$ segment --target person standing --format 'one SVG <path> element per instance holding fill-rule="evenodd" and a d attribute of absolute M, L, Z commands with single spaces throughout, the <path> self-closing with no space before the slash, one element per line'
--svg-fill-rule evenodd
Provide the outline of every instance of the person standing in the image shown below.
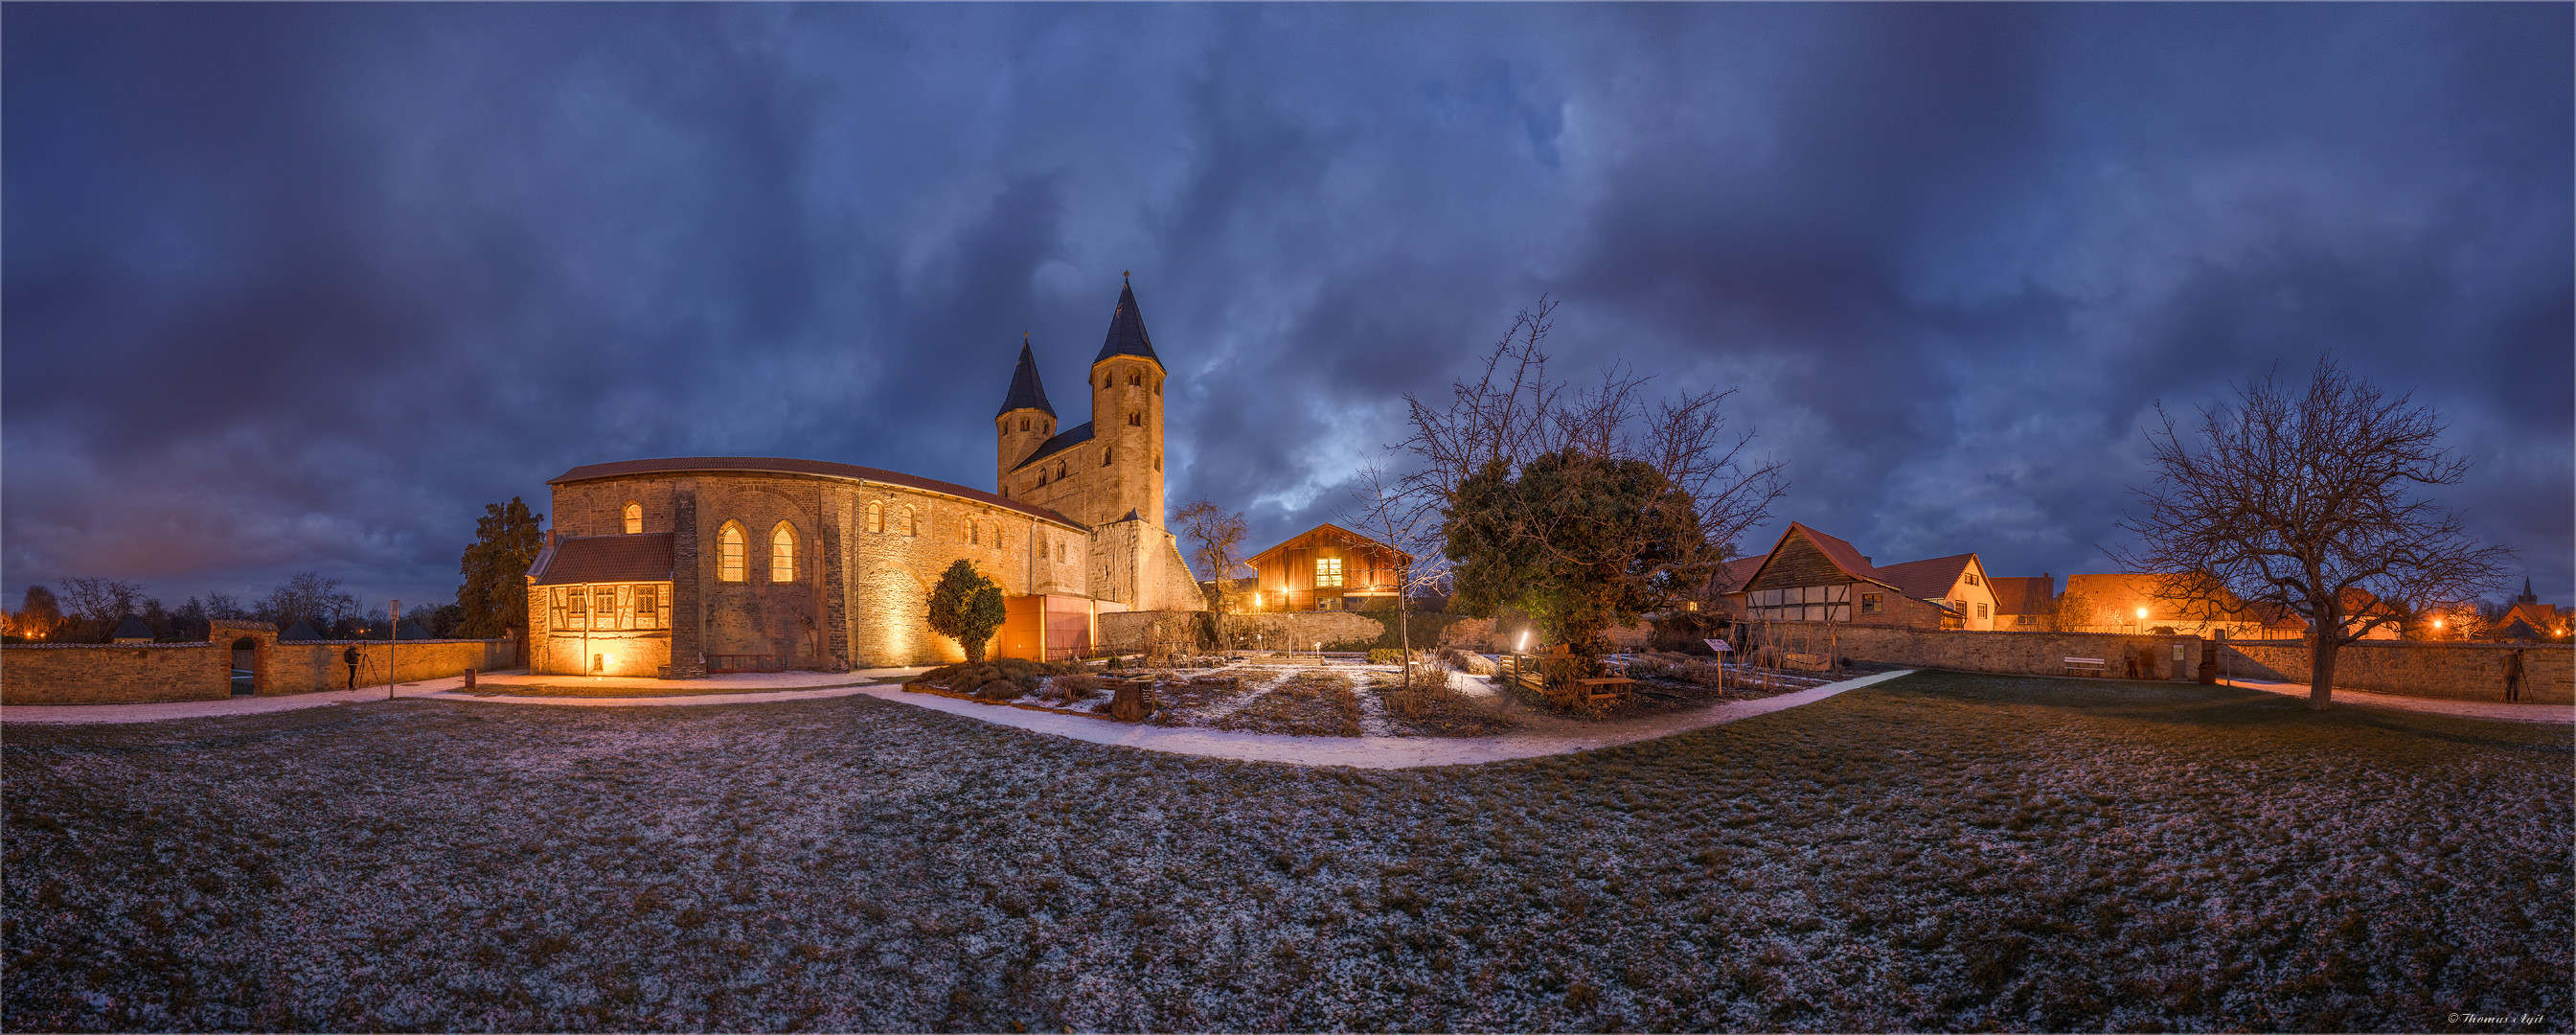
<path fill-rule="evenodd" d="M 2505 691 L 2505 701 L 2509 703 L 2517 702 L 2524 673 L 2523 650 L 2517 649 L 2510 652 L 2506 661 L 2504 677 Z"/>
<path fill-rule="evenodd" d="M 346 648 L 344 652 L 344 660 L 348 670 L 348 689 L 354 690 L 360 658 L 360 650 L 353 645 Z"/>

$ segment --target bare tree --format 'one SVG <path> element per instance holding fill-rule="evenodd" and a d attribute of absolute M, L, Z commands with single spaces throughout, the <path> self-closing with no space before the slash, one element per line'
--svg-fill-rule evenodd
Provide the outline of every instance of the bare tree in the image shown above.
<path fill-rule="evenodd" d="M 1415 595 L 1444 584 L 1451 567 L 1443 551 L 1442 515 L 1429 496 L 1372 462 L 1362 468 L 1353 492 L 1354 505 L 1341 516 L 1350 528 L 1412 558 L 1409 563 L 1399 558 L 1400 572 L 1395 587 L 1397 594 L 1397 636 L 1403 659 L 1401 683 L 1409 691 L 1414 662 L 1408 621 Z"/>
<path fill-rule="evenodd" d="M 2202 408 L 2197 431 L 2186 436 L 2159 406 L 2162 428 L 2147 434 L 2157 481 L 2132 491 L 2145 509 L 2119 525 L 2139 537 L 2140 547 L 2105 551 L 2134 570 L 2193 574 L 2175 584 L 2201 586 L 2204 602 L 2217 603 L 2223 589 L 2248 606 L 2275 604 L 2307 619 L 2311 629 L 2311 710 L 2328 708 L 2338 648 L 2406 618 L 2406 607 L 2370 604 L 2460 598 L 2495 586 L 2509 552 L 2468 537 L 2459 515 L 2411 495 L 2416 486 L 2456 484 L 2470 465 L 2436 443 L 2444 427 L 2434 411 L 2345 374 L 2330 356 L 2321 356 L 2303 393 L 2270 377 L 2236 390 L 2238 402 Z"/>
<path fill-rule="evenodd" d="M 112 627 L 126 615 L 135 611 L 142 594 L 142 586 L 130 581 L 84 576 L 71 576 L 61 579 L 63 603 L 68 604 L 72 616 Z"/>
<path fill-rule="evenodd" d="M 328 635 L 332 627 L 344 619 L 358 616 L 358 605 L 354 596 L 340 590 L 340 581 L 310 570 L 297 573 L 271 591 L 270 595 L 256 605 L 256 615 L 261 620 L 273 622 L 283 629 L 299 619 L 310 622 L 316 629 Z"/>
<path fill-rule="evenodd" d="M 1783 464 L 1747 455 L 1754 432 L 1730 433 L 1723 406 L 1733 391 L 1707 390 L 1648 400 L 1649 378 L 1620 365 L 1603 370 L 1597 383 L 1578 390 L 1549 373 L 1545 345 L 1556 303 L 1544 299 L 1521 313 L 1484 361 L 1477 380 L 1455 382 L 1445 408 L 1407 395 L 1411 435 L 1396 447 L 1414 453 L 1419 466 L 1401 481 L 1402 496 L 1441 513 L 1445 533 L 1460 519 L 1461 493 L 1481 477 L 1511 479 L 1541 457 L 1574 458 L 1599 464 L 1642 463 L 1680 494 L 1703 549 L 1666 552 L 1651 564 L 1616 563 L 1599 556 L 1555 556 L 1564 565 L 1617 572 L 1617 578 L 1659 588 L 1650 596 L 1702 591 L 1746 531 L 1766 518 L 1770 507 L 1786 490 Z M 1562 554 L 1562 543 L 1546 527 L 1519 528 L 1505 537 L 1542 554 Z"/>
<path fill-rule="evenodd" d="M 1225 511 L 1211 501 L 1202 499 L 1187 503 L 1174 513 L 1174 521 L 1196 545 L 1190 559 L 1199 570 L 1207 572 L 1215 587 L 1214 620 L 1222 649 L 1231 652 L 1233 645 L 1228 617 L 1237 595 L 1231 588 L 1238 572 L 1247 568 L 1239 553 L 1248 534 L 1248 526 L 1241 513 Z"/>

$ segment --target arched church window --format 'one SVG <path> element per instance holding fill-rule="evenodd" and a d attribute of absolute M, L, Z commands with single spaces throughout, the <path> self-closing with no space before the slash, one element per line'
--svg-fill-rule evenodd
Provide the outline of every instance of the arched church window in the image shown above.
<path fill-rule="evenodd" d="M 1030 430 L 1030 421 L 1025 417 L 1020 419 L 1018 430 L 1022 432 L 1026 432 Z"/>
<path fill-rule="evenodd" d="M 1141 413 L 1131 411 L 1127 417 L 1127 422 L 1129 426 L 1142 426 L 1142 417 Z"/>
<path fill-rule="evenodd" d="M 627 534 L 638 534 L 642 532 L 642 510 L 639 502 L 629 501 L 624 505 L 622 513 L 623 531 Z"/>
<path fill-rule="evenodd" d="M 772 537 L 772 555 L 770 569 L 770 581 L 776 583 L 793 582 L 796 575 L 796 537 L 790 525 L 782 521 L 774 529 Z"/>
<path fill-rule="evenodd" d="M 866 530 L 870 533 L 882 533 L 884 529 L 884 515 L 882 502 L 871 502 L 867 505 L 865 524 Z"/>
<path fill-rule="evenodd" d="M 1042 559 L 1049 557 L 1048 541 L 1042 536 L 1037 538 L 1037 556 Z"/>
<path fill-rule="evenodd" d="M 744 582 L 747 577 L 747 544 L 743 528 L 736 522 L 728 521 L 721 528 L 719 534 L 719 579 L 724 582 Z"/>
<path fill-rule="evenodd" d="M 914 508 L 908 505 L 903 510 L 900 525 L 900 533 L 907 536 L 918 536 L 918 521 Z"/>
<path fill-rule="evenodd" d="M 1065 462 L 1060 461 L 1056 474 L 1057 480 L 1061 480 L 1068 476 L 1068 468 Z"/>
<path fill-rule="evenodd" d="M 1153 390 L 1155 395 L 1159 397 L 1162 393 L 1162 379 L 1158 378 L 1153 382 Z"/>
<path fill-rule="evenodd" d="M 1128 384 L 1131 386 L 1141 386 L 1143 382 L 1141 373 L 1137 372 L 1130 372 Z"/>
<path fill-rule="evenodd" d="M 1159 453 L 1155 453 L 1153 463 L 1154 470 L 1161 471 L 1162 467 L 1161 459 Z"/>
<path fill-rule="evenodd" d="M 1111 465 L 1113 457 L 1114 449 L 1109 447 L 1104 447 L 1102 466 L 1107 466 Z"/>

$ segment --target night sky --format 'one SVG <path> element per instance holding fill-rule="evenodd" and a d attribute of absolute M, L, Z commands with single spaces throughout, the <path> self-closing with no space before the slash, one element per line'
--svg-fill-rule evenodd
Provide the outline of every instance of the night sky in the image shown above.
<path fill-rule="evenodd" d="M 547 511 L 545 479 L 584 463 L 679 455 L 779 455 L 870 465 L 991 489 L 994 415 L 1026 331 L 1068 426 L 1126 270 L 1169 374 L 1170 497 L 1246 510 L 1259 548 L 1342 512 L 1354 467 L 1400 437 L 1403 394 L 1440 396 L 1542 294 L 1561 302 L 1552 347 L 1568 377 L 1623 360 L 1667 388 L 1739 387 L 1730 411 L 1793 483 L 1750 551 L 1799 519 L 1885 562 L 1977 550 L 1996 575 L 2104 571 L 2156 402 L 2185 414 L 2270 369 L 2301 382 L 2320 351 L 2441 411 L 2474 473 L 2437 497 L 2520 556 L 2543 599 L 2568 602 L 2576 521 L 2570 5 L 885 6 L 11 5 L 0 11 L 0 394 L 0 593 L 78 573 L 133 579 L 170 604 L 215 590 L 254 597 L 303 568 L 342 579 L 366 604 L 450 601 L 482 505 L 518 495 Z"/>

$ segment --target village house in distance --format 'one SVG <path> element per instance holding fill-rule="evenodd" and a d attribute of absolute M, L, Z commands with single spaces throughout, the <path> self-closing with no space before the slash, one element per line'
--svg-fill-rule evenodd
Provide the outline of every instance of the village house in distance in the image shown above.
<path fill-rule="evenodd" d="M 928 628 L 928 590 L 955 560 L 965 559 L 1003 588 L 1010 616 L 992 651 L 1007 657 L 1061 657 L 1090 647 L 1101 612 L 1206 608 L 1164 519 L 1164 368 L 1154 351 L 1130 287 L 1123 287 L 1087 383 L 1092 419 L 1061 431 L 1025 341 L 994 426 L 997 443 L 996 493 L 882 469 L 805 459 L 709 457 L 632 460 L 578 466 L 550 481 L 555 528 L 528 574 L 531 673 L 687 677 L 722 671 L 805 669 L 831 671 L 962 660 L 960 645 Z"/>

